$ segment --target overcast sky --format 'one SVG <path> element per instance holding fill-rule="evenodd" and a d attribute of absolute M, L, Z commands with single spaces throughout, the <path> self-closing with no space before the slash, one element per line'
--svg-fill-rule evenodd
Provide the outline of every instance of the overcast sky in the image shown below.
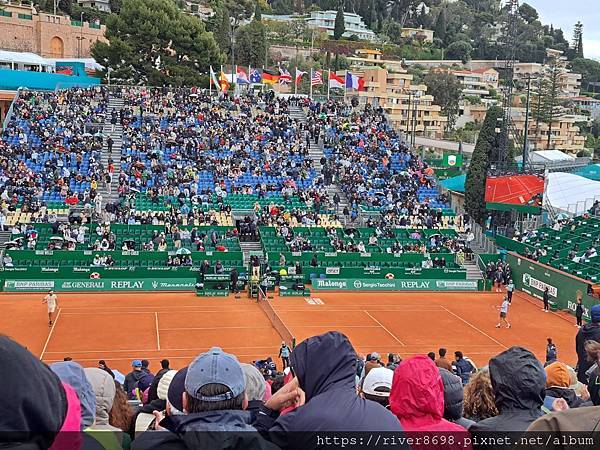
<path fill-rule="evenodd" d="M 537 9 L 540 15 L 543 24 L 551 24 L 562 29 L 567 39 L 571 42 L 573 33 L 573 26 L 579 20 L 584 24 L 584 51 L 585 57 L 600 60 L 600 2 L 597 0 L 527 0 L 526 2 Z"/>

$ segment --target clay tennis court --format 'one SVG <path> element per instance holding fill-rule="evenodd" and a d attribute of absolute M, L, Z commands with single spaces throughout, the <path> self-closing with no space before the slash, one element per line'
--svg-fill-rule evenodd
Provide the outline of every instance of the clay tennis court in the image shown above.
<path fill-rule="evenodd" d="M 155 371 L 161 358 L 170 358 L 172 367 L 182 367 L 199 354 L 215 344 L 235 354 L 244 362 L 276 355 L 282 339 L 264 312 L 253 300 L 246 298 L 203 298 L 190 293 L 99 294 L 95 293 L 73 294 L 59 293 L 57 315 L 54 326 L 48 327 L 46 307 L 40 303 L 45 294 L 1 294 L 0 299 L 0 332 L 11 336 L 49 363 L 69 356 L 85 366 L 95 365 L 100 358 L 106 360 L 109 366 L 127 373 L 132 359 L 148 359 Z M 490 357 L 513 345 L 520 345 L 530 349 L 543 361 L 547 337 L 552 337 L 557 345 L 560 359 L 568 364 L 575 364 L 574 339 L 577 329 L 569 316 L 561 313 L 545 313 L 540 310 L 540 302 L 520 293 L 514 297 L 509 316 L 513 329 L 495 329 L 502 294 L 470 293 L 407 292 L 399 293 L 316 293 L 306 298 L 276 297 L 272 303 L 279 316 L 299 342 L 307 337 L 331 330 L 339 330 L 348 336 L 358 352 L 398 353 L 403 357 L 436 350 L 443 345 L 450 352 L 461 350 L 479 365 L 486 364 Z"/>

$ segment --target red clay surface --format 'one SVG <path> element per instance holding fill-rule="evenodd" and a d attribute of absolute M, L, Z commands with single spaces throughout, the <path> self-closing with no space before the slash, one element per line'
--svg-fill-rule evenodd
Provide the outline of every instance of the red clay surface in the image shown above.
<path fill-rule="evenodd" d="M 100 358 L 106 360 L 109 366 L 126 373 L 132 359 L 147 359 L 151 361 L 151 369 L 157 370 L 160 358 L 170 358 L 172 367 L 182 367 L 197 355 L 213 346 L 220 346 L 245 362 L 276 355 L 281 339 L 257 304 L 246 298 L 202 298 L 190 293 L 138 294 L 65 294 L 58 293 L 58 315 L 52 328 L 48 327 L 46 309 L 41 303 L 44 294 L 1 294 L 0 299 L 0 332 L 12 336 L 49 364 L 69 356 L 85 366 L 94 366 Z M 460 350 L 480 365 L 486 364 L 490 357 L 513 345 L 520 345 L 534 351 L 542 361 L 545 356 L 546 337 L 552 337 L 557 345 L 560 359 L 568 364 L 575 364 L 574 338 L 577 330 L 571 317 L 560 313 L 543 313 L 539 301 L 520 293 L 515 296 L 509 315 L 513 328 L 495 329 L 502 294 L 421 292 L 415 293 L 316 293 L 310 298 L 276 297 L 273 303 L 281 318 L 291 330 L 299 342 L 307 337 L 331 330 L 341 331 L 349 337 L 357 351 L 365 354 L 376 350 L 383 355 L 393 351 L 404 357 L 436 350 L 443 345 L 450 352 Z"/>

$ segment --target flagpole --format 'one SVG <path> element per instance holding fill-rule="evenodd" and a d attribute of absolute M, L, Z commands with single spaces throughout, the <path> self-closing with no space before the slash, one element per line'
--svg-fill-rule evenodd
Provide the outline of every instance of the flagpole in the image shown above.
<path fill-rule="evenodd" d="M 310 81 L 309 96 L 312 101 L 313 95 L 313 89 L 312 80 L 313 72 L 313 68 L 311 68 L 310 71 Z"/>
<path fill-rule="evenodd" d="M 212 97 L 212 92 L 213 76 L 212 78 L 213 71 L 212 66 L 208 66 L 210 67 L 209 72 L 209 97 Z"/>
<path fill-rule="evenodd" d="M 297 94 L 298 82 L 298 67 L 296 66 L 295 72 L 294 85 L 295 83 L 294 96 L 298 95 Z"/>
<path fill-rule="evenodd" d="M 344 99 L 346 98 L 347 88 L 347 81 L 348 71 L 346 68 L 345 72 L 344 81 Z"/>
<path fill-rule="evenodd" d="M 331 71 L 332 70 L 328 69 L 328 79 L 327 96 L 328 101 L 330 98 L 330 87 Z"/>

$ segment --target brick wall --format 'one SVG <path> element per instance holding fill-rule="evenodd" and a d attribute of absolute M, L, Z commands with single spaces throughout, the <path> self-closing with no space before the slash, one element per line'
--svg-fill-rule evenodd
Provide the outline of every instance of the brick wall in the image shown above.
<path fill-rule="evenodd" d="M 44 57 L 55 58 L 65 58 L 90 57 L 90 47 L 98 40 L 105 40 L 104 35 L 105 27 L 98 28 L 91 28 L 89 23 L 85 22 L 82 27 L 71 25 L 71 19 L 66 16 L 56 16 L 43 13 L 31 14 L 32 20 L 18 18 L 19 9 L 9 7 L 5 9 L 13 13 L 13 17 L 0 16 L 0 48 L 5 50 L 34 52 Z M 62 56 L 57 50 L 62 48 Z"/>

